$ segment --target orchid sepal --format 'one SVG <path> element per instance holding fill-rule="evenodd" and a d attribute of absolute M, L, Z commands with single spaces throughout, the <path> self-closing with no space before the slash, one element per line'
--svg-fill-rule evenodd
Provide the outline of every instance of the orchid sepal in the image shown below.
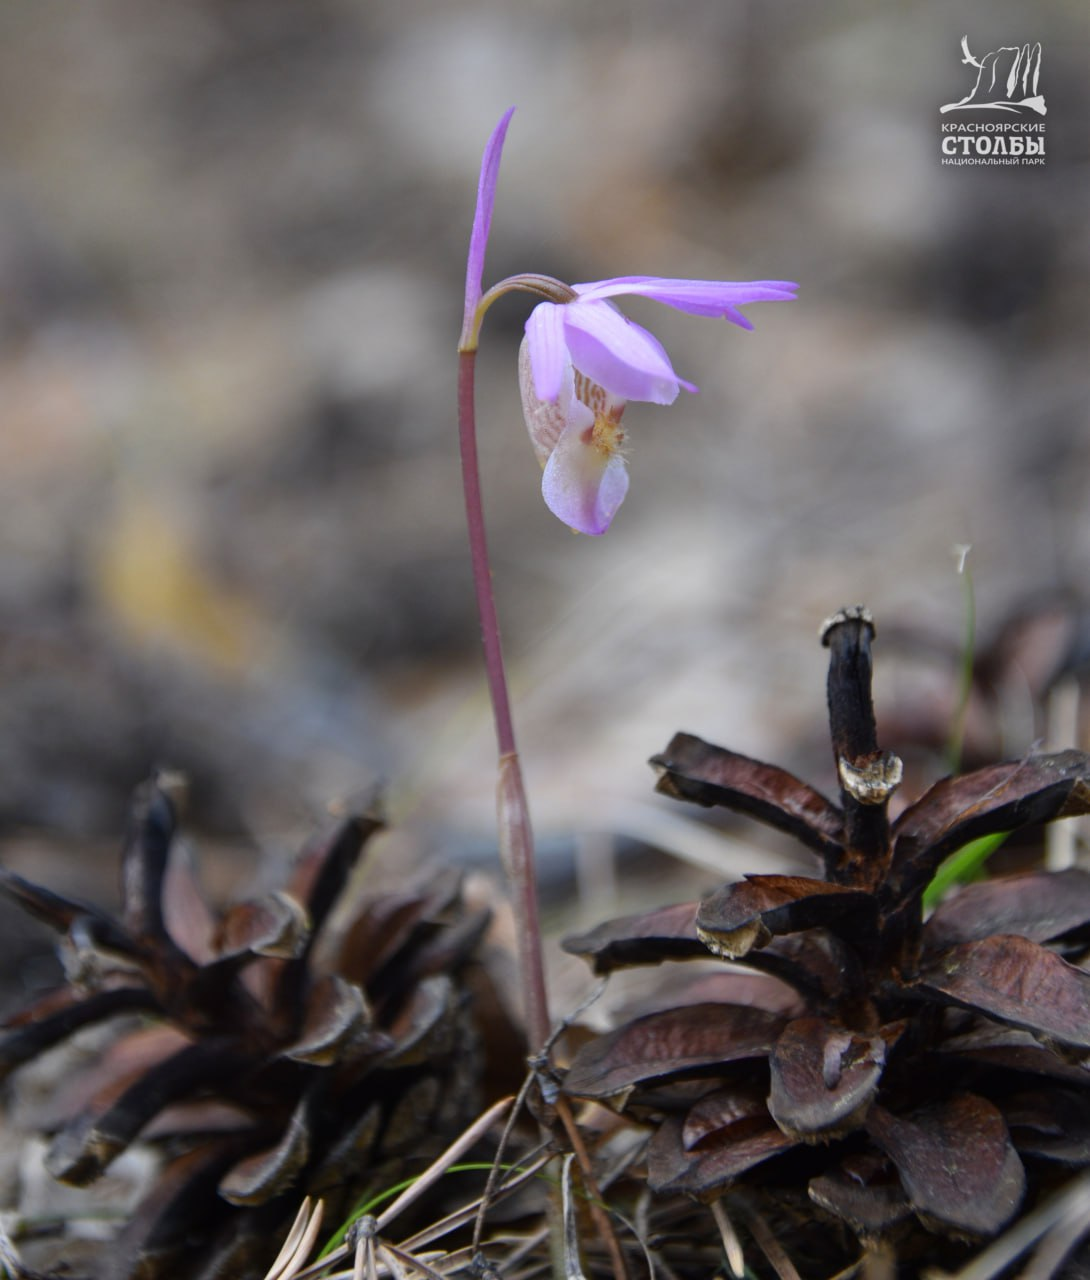
<path fill-rule="evenodd" d="M 511 107 L 505 112 L 490 136 L 484 150 L 478 184 L 478 191 L 467 262 L 462 334 L 458 351 L 475 350 L 479 331 L 478 305 L 482 294 L 483 270 L 494 207 L 502 150 L 508 128 L 515 109 Z"/>

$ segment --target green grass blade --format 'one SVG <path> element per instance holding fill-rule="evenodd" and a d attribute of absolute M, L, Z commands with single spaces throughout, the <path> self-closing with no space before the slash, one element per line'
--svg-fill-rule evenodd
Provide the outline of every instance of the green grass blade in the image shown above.
<path fill-rule="evenodd" d="M 325 1245 L 319 1255 L 319 1260 L 335 1250 L 344 1240 L 350 1227 L 362 1216 L 373 1213 L 384 1204 L 392 1200 L 417 1181 L 414 1176 L 383 1190 L 367 1199 L 360 1200 L 343 1223 Z M 491 1162 L 469 1162 L 452 1166 L 445 1172 L 449 1174 L 476 1171 L 489 1172 L 492 1168 Z M 512 1165 L 500 1165 L 505 1171 L 516 1167 Z"/>
<path fill-rule="evenodd" d="M 926 911 L 934 908 L 953 885 L 965 883 L 978 878 L 984 864 L 994 851 L 1000 847 L 1010 833 L 1004 832 L 981 837 L 967 844 L 946 859 L 940 866 L 924 893 L 923 904 Z"/>

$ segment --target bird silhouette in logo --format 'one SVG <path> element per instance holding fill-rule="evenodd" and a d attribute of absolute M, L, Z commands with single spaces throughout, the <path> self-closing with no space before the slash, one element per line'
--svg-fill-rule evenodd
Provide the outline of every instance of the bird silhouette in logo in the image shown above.
<path fill-rule="evenodd" d="M 1044 97 L 1038 92 L 1042 52 L 1041 43 L 1002 47 L 977 58 L 970 52 L 967 36 L 963 36 L 961 43 L 963 53 L 962 64 L 976 68 L 976 79 L 971 92 L 959 101 L 942 105 L 941 113 L 963 109 L 990 109 L 1020 113 L 1031 111 L 1043 116 L 1046 112 Z"/>

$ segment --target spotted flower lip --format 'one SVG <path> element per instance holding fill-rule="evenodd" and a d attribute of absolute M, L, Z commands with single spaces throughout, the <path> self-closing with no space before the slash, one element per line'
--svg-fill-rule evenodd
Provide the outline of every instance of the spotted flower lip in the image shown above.
<path fill-rule="evenodd" d="M 519 358 L 519 378 L 524 416 L 537 458 L 543 469 L 542 495 L 549 510 L 576 531 L 591 534 L 604 534 L 627 492 L 629 479 L 621 447 L 624 436 L 620 421 L 626 401 L 610 395 L 574 369 L 570 361 L 566 361 L 562 369 L 560 390 L 555 401 L 544 400 L 535 393 L 528 342 L 524 339 Z"/>

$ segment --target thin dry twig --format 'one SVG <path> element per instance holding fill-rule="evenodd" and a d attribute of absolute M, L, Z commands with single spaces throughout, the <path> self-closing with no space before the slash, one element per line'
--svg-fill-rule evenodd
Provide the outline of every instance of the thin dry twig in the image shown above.
<path fill-rule="evenodd" d="M 1070 1211 L 1090 1194 L 1090 1173 L 1084 1173 L 1018 1221 L 1006 1232 L 981 1252 L 966 1266 L 956 1273 L 946 1273 L 950 1280 L 992 1280 L 1013 1263 L 1067 1215 Z M 934 1272 L 936 1276 L 944 1273 Z"/>
<path fill-rule="evenodd" d="M 746 1223 L 755 1241 L 781 1280 L 802 1280 L 798 1272 L 765 1220 L 755 1208 L 751 1206 L 747 1209 Z"/>
<path fill-rule="evenodd" d="M 711 1203 L 710 1208 L 722 1238 L 728 1266 L 736 1280 L 741 1280 L 745 1272 L 744 1252 L 739 1238 L 722 1199 L 717 1199 Z"/>
<path fill-rule="evenodd" d="M 610 1217 L 603 1204 L 601 1193 L 596 1183 L 590 1158 L 580 1132 L 576 1125 L 566 1098 L 561 1096 L 557 1099 L 556 1110 L 580 1168 L 592 1220 L 608 1252 L 615 1280 L 628 1280 L 628 1271 L 624 1256 Z"/>
<path fill-rule="evenodd" d="M 510 1111 L 501 1136 L 485 1188 L 481 1199 L 473 1234 L 474 1249 L 479 1251 L 485 1216 L 495 1194 L 495 1189 L 499 1179 L 504 1154 L 518 1116 L 522 1110 L 535 1079 L 534 1071 L 529 1071 L 526 1076 Z"/>
<path fill-rule="evenodd" d="M 1090 1230 L 1090 1196 L 1084 1195 L 1072 1201 L 1064 1215 L 1043 1237 L 1030 1262 L 1022 1272 L 1018 1280 L 1050 1280 L 1058 1272 L 1069 1255 Z"/>
<path fill-rule="evenodd" d="M 639 1245 L 648 1269 L 649 1280 L 656 1280 L 658 1272 L 654 1257 L 648 1245 L 645 1237 L 641 1235 L 635 1223 L 614 1209 L 612 1214 L 634 1237 Z"/>
<path fill-rule="evenodd" d="M 852 1280 L 856 1275 L 860 1273 L 863 1267 L 865 1259 L 865 1255 L 829 1277 L 829 1280 Z"/>
<path fill-rule="evenodd" d="M 515 1280 L 511 1269 L 528 1256 L 539 1250 L 549 1235 L 549 1226 L 544 1226 L 537 1231 L 529 1233 L 524 1239 L 521 1245 L 517 1247 L 512 1251 L 507 1260 L 508 1280 Z"/>
<path fill-rule="evenodd" d="M 579 1253 L 579 1237 L 572 1183 L 572 1165 L 575 1158 L 574 1154 L 570 1153 L 563 1158 L 561 1177 L 561 1211 L 563 1227 L 563 1255 L 565 1280 L 586 1280 L 582 1270 Z"/>
<path fill-rule="evenodd" d="M 311 1252 L 320 1229 L 324 1213 L 324 1202 L 320 1200 L 314 1205 L 309 1195 L 303 1201 L 283 1246 L 266 1275 L 265 1280 L 285 1280 L 297 1272 Z"/>
<path fill-rule="evenodd" d="M 391 1272 L 392 1280 L 407 1280 L 407 1273 L 396 1254 L 379 1243 L 377 1249 L 379 1256 L 385 1263 Z"/>
<path fill-rule="evenodd" d="M 551 1153 L 547 1152 L 538 1155 L 531 1164 L 516 1172 L 512 1172 L 498 1187 L 494 1187 L 490 1195 L 486 1191 L 482 1196 L 418 1232 L 408 1239 L 400 1243 L 402 1248 L 415 1249 L 428 1244 L 463 1225 L 475 1217 L 479 1218 L 482 1208 L 486 1209 L 513 1193 L 540 1173 L 553 1157 Z M 479 1251 L 480 1241 L 475 1239 L 471 1249 L 475 1252 Z"/>
<path fill-rule="evenodd" d="M 389 1266 L 389 1258 L 395 1259 L 406 1267 L 419 1273 L 429 1280 L 445 1280 L 443 1273 L 431 1266 L 422 1259 L 409 1253 L 394 1245 L 387 1243 L 376 1242 L 376 1251 Z"/>
<path fill-rule="evenodd" d="M 595 1181 L 592 1165 L 566 1098 L 557 1094 L 554 1105 L 580 1167 L 592 1219 L 609 1255 L 615 1280 L 629 1280 L 623 1252 L 608 1214 L 603 1207 L 601 1194 Z M 486 1187 L 474 1232 L 474 1245 L 479 1246 L 485 1213 L 495 1191 L 495 1180 L 515 1118 L 525 1102 L 531 1087 L 539 1078 L 539 1072 L 547 1069 L 553 1047 L 560 1036 L 583 1012 L 599 999 L 607 985 L 605 978 L 597 983 L 572 1013 L 553 1028 L 539 1053 L 531 1061 L 531 1070 L 521 1088 L 503 1134 Z"/>
<path fill-rule="evenodd" d="M 340 1245 L 308 1266 L 301 1267 L 316 1238 L 317 1226 L 308 1234 L 304 1248 L 301 1244 L 305 1211 L 301 1209 L 274 1271 L 265 1280 L 316 1280 L 320 1275 L 356 1280 L 379 1280 L 380 1271 L 389 1272 L 394 1280 L 404 1280 L 404 1272 L 411 1269 L 429 1280 L 445 1280 L 445 1275 L 457 1267 L 444 1266 L 449 1256 L 441 1252 L 433 1256 L 437 1266 L 412 1251 L 470 1221 L 478 1213 L 482 1198 L 434 1223 L 398 1245 L 379 1238 L 381 1231 L 449 1171 L 450 1167 L 486 1133 L 512 1104 L 510 1096 L 493 1105 L 473 1122 L 437 1159 L 378 1216 L 366 1215 L 355 1222 Z M 492 1199 L 504 1197 L 537 1173 L 551 1157 L 543 1154 L 529 1169 L 523 1169 L 492 1192 Z M 477 1248 L 466 1251 L 458 1266 L 470 1265 Z M 352 1271 L 329 1271 L 351 1257 Z"/>
<path fill-rule="evenodd" d="M 376 1218 L 376 1229 L 381 1230 L 428 1189 L 470 1148 L 476 1143 L 510 1106 L 514 1099 L 507 1097 L 494 1104 L 466 1129 L 423 1173 Z"/>

